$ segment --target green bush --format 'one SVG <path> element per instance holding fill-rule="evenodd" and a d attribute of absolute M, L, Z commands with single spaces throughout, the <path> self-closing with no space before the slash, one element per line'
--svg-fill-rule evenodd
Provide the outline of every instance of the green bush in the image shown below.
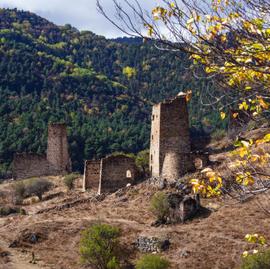
<path fill-rule="evenodd" d="M 270 267 L 270 249 L 268 249 L 260 253 L 249 255 L 247 257 L 243 258 L 242 263 L 240 268 L 243 269 L 269 269 Z"/>
<path fill-rule="evenodd" d="M 136 155 L 135 163 L 136 161 L 136 164 L 139 169 L 143 174 L 145 176 L 149 175 L 149 149 L 141 151 Z"/>
<path fill-rule="evenodd" d="M 50 190 L 53 186 L 53 184 L 49 181 L 46 179 L 33 179 L 29 181 L 28 181 L 25 186 L 25 197 L 30 197 L 35 195 L 38 196 L 39 199 L 42 200 L 42 195 L 46 192 Z"/>
<path fill-rule="evenodd" d="M 95 269 L 119 269 L 119 240 L 120 232 L 119 228 L 115 227 L 105 224 L 97 224 L 83 231 L 80 243 L 80 252 L 83 264 L 90 266 Z"/>
<path fill-rule="evenodd" d="M 2 206 L 4 207 L 0 207 L 0 216 L 7 216 L 11 214 L 20 213 L 20 210 L 22 209 L 18 208 L 14 208 L 7 206 Z"/>
<path fill-rule="evenodd" d="M 142 256 L 136 263 L 136 269 L 165 269 L 169 268 L 169 262 L 165 259 L 157 255 L 149 254 Z"/>
<path fill-rule="evenodd" d="M 20 215 L 26 215 L 27 213 L 25 209 L 21 208 L 20 209 L 19 211 Z"/>
<path fill-rule="evenodd" d="M 169 206 L 168 197 L 166 193 L 162 192 L 158 192 L 151 198 L 150 205 L 150 209 L 152 213 L 156 216 L 158 220 L 162 221 L 166 221 L 166 219 L 169 213 Z"/>
<path fill-rule="evenodd" d="M 218 141 L 224 138 L 225 136 L 226 138 L 227 132 L 225 130 L 221 129 L 218 129 L 214 131 L 211 135 L 212 142 L 213 141 Z"/>
<path fill-rule="evenodd" d="M 13 189 L 15 197 L 15 203 L 20 203 L 25 198 L 30 197 L 36 195 L 41 200 L 42 200 L 42 196 L 43 194 L 51 189 L 53 185 L 51 182 L 46 179 L 29 179 L 31 180 L 21 181 L 17 182 L 13 184 Z"/>
<path fill-rule="evenodd" d="M 64 178 L 64 183 L 69 190 L 71 190 L 74 186 L 74 180 L 79 177 L 79 174 L 75 173 L 71 173 L 73 174 L 66 175 Z"/>
<path fill-rule="evenodd" d="M 20 204 L 24 198 L 25 194 L 25 184 L 21 181 L 17 182 L 15 182 L 12 186 L 14 193 L 15 200 L 15 204 Z"/>

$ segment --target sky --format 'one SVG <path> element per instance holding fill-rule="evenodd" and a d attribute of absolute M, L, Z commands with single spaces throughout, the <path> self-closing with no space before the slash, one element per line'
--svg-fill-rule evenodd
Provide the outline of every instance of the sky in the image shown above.
<path fill-rule="evenodd" d="M 0 0 L 0 8 L 16 8 L 20 10 L 24 10 L 33 12 L 53 22 L 58 25 L 63 25 L 68 23 L 80 30 L 89 30 L 99 35 L 105 36 L 109 38 L 117 37 L 125 35 L 109 22 L 97 11 L 96 4 L 96 0 Z M 102 5 L 108 12 L 110 16 L 114 16 L 115 12 L 114 12 L 112 0 L 101 0 Z M 154 1 L 144 0 L 138 0 L 144 9 L 149 10 L 154 6 Z M 119 2 L 123 2 L 123 0 L 118 0 Z"/>

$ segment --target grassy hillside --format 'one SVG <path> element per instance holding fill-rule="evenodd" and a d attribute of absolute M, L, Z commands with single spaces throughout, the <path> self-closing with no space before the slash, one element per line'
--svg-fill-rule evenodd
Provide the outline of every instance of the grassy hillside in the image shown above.
<path fill-rule="evenodd" d="M 158 51 L 152 44 L 144 44 L 138 40 L 126 39 L 107 40 L 88 31 L 81 32 L 69 25 L 57 26 L 38 16 L 33 13 L 7 9 L 0 9 L 0 127 L 1 131 L 0 136 L 0 175 L 7 171 L 14 152 L 21 152 L 28 151 L 42 153 L 46 148 L 46 130 L 48 122 L 65 121 L 69 127 L 69 136 L 73 166 L 76 171 L 82 169 L 83 159 L 98 158 L 116 151 L 133 152 L 135 153 L 149 146 L 150 117 L 151 105 L 154 103 L 188 89 L 193 89 L 194 96 L 191 106 L 191 124 L 200 127 L 202 122 L 207 125 L 215 125 L 217 121 L 213 113 L 202 108 L 198 98 L 206 82 L 194 79 L 186 68 L 189 64 L 188 58 L 184 55 L 175 55 Z M 132 70 L 131 75 L 126 70 Z"/>

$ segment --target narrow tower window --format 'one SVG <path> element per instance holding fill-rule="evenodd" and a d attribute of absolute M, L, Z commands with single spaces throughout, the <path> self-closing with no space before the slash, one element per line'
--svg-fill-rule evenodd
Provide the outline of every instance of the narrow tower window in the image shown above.
<path fill-rule="evenodd" d="M 126 178 L 132 178 L 132 175 L 130 170 L 127 170 L 126 173 Z"/>

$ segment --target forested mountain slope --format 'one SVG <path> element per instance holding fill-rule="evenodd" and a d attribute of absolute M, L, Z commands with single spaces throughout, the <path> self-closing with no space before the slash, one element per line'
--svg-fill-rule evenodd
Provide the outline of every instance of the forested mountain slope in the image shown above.
<path fill-rule="evenodd" d="M 84 159 L 97 158 L 116 151 L 137 152 L 149 146 L 150 117 L 151 105 L 154 103 L 188 89 L 193 89 L 194 96 L 191 106 L 191 121 L 193 125 L 199 126 L 201 122 L 216 122 L 210 112 L 204 110 L 199 104 L 199 94 L 206 81 L 194 80 L 186 68 L 189 63 L 188 57 L 180 54 L 181 62 L 175 55 L 157 50 L 153 45 L 144 43 L 131 39 L 123 39 L 109 40 L 87 31 L 81 32 L 69 25 L 57 26 L 38 16 L 29 12 L 7 9 L 0 9 L 0 165 L 0 171 L 5 172 L 12 160 L 14 152 L 33 152 L 44 153 L 46 149 L 46 130 L 48 122 L 66 122 L 69 128 L 70 149 L 74 170 L 82 169 Z"/>

